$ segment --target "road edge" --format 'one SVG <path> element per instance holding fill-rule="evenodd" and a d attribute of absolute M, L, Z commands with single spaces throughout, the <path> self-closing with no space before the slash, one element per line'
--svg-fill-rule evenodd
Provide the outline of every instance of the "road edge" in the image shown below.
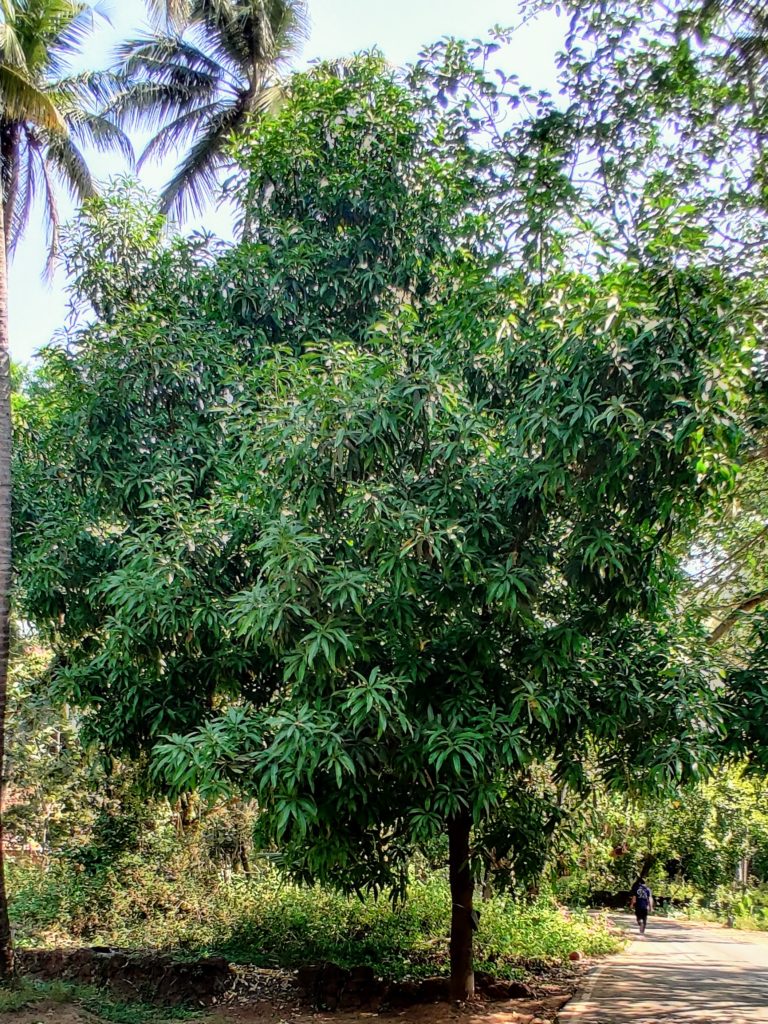
<path fill-rule="evenodd" d="M 607 961 L 597 965 L 587 973 L 584 985 L 577 990 L 565 1006 L 557 1015 L 555 1019 L 556 1024 L 575 1024 L 590 1001 L 592 992 L 600 975 L 607 965 Z"/>
<path fill-rule="evenodd" d="M 555 1024 L 578 1024 L 580 1017 L 589 1005 L 594 988 L 600 976 L 605 969 L 628 955 L 637 940 L 627 932 L 627 946 L 620 953 L 607 957 L 588 972 L 583 985 L 579 987 L 566 1005 L 557 1015 L 555 1019 Z"/>

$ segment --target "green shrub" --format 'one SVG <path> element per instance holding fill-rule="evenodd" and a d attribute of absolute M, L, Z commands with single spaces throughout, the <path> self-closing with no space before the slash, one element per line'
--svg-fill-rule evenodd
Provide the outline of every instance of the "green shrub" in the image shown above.
<path fill-rule="evenodd" d="M 225 878 L 203 864 L 166 853 L 155 863 L 138 854 L 125 854 L 112 865 L 93 872 L 80 869 L 70 860 L 61 860 L 44 873 L 16 868 L 12 871 L 12 909 L 20 945 L 89 943 L 170 949 L 183 958 L 216 951 L 234 962 L 273 967 L 331 960 L 343 966 L 367 965 L 390 979 L 447 973 L 451 899 L 445 879 L 437 873 L 413 879 L 407 900 L 395 907 L 384 898 L 351 899 L 331 890 L 285 883 L 275 869 L 262 865 L 254 875 Z M 615 951 L 617 944 L 603 922 L 578 913 L 563 914 L 551 900 L 524 905 L 507 896 L 497 896 L 481 905 L 481 924 L 476 941 L 478 967 L 512 978 L 528 960 L 562 961 L 575 949 L 591 955 Z"/>
<path fill-rule="evenodd" d="M 67 982 L 44 982 L 22 978 L 18 983 L 8 988 L 0 987 L 0 1012 L 7 1013 L 18 1011 L 41 1001 L 60 1003 L 71 1001 L 74 997 L 75 987 Z"/>
<path fill-rule="evenodd" d="M 394 908 L 385 901 L 348 899 L 323 890 L 261 883 L 257 899 L 227 939 L 217 944 L 217 949 L 235 961 L 252 962 L 267 966 L 290 966 L 329 959 L 343 966 L 368 965 L 387 977 L 415 976 L 447 972 L 450 923 L 450 896 L 446 881 L 434 875 L 428 881 L 411 883 L 407 902 Z M 595 921 L 582 914 L 563 914 L 553 903 L 519 904 L 509 897 L 497 896 L 481 905 L 481 926 L 476 938 L 477 966 L 503 976 L 516 976 L 520 963 L 531 960 L 564 961 L 573 950 L 592 955 L 613 952 L 620 946 L 601 920 Z"/>
<path fill-rule="evenodd" d="M 514 964 L 517 959 L 552 961 L 567 959 L 570 952 L 579 951 L 587 955 L 600 955 L 616 952 L 621 944 L 608 928 L 605 918 L 593 918 L 583 912 L 564 912 L 554 904 L 542 900 L 529 905 L 520 905 L 507 898 L 498 897 L 486 903 L 481 921 L 482 928 L 477 941 L 477 956 L 496 969 L 496 973 L 503 974 L 498 968 Z"/>

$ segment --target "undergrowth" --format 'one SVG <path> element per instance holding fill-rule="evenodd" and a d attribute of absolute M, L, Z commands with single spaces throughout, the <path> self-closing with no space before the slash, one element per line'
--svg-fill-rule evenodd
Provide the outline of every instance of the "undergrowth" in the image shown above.
<path fill-rule="evenodd" d="M 45 982 L 21 979 L 10 987 L 0 987 L 0 1012 L 16 1012 L 43 1000 L 55 1003 L 63 1003 L 73 1001 L 74 986 L 65 982 Z"/>
<path fill-rule="evenodd" d="M 264 966 L 294 966 L 304 963 L 331 960 L 346 967 L 366 964 L 390 979 L 447 973 L 451 902 L 447 883 L 437 876 L 411 884 L 407 901 L 394 908 L 384 900 L 354 900 L 320 889 L 307 889 L 264 882 L 249 894 L 254 897 L 229 935 L 213 943 L 211 948 L 237 962 L 249 962 Z M 501 896 L 482 903 L 480 928 L 475 938 L 476 968 L 507 977 L 518 976 L 521 964 L 531 960 L 562 961 L 575 949 L 591 955 L 616 951 L 617 943 L 602 922 L 594 922 L 585 915 L 565 916 L 556 906 L 543 902 L 525 906 Z"/>
<path fill-rule="evenodd" d="M 215 871 L 174 862 L 172 857 L 163 862 L 150 862 L 133 853 L 97 871 L 78 870 L 64 860 L 44 871 L 15 868 L 11 874 L 12 909 L 19 945 L 76 945 L 91 944 L 172 950 L 182 959 L 215 952 L 234 962 L 285 968 L 329 959 L 343 966 L 370 965 L 379 974 L 392 980 L 447 973 L 451 900 L 446 880 L 438 874 L 412 880 L 407 901 L 395 907 L 384 898 L 359 900 L 319 887 L 302 887 L 284 882 L 275 870 L 265 865 L 249 877 L 241 875 L 225 880 Z M 566 915 L 553 902 L 520 903 L 498 895 L 480 905 L 481 920 L 476 939 L 476 966 L 500 976 L 513 978 L 531 961 L 564 961 L 573 950 L 592 955 L 614 952 L 619 944 L 603 922 L 581 913 Z"/>

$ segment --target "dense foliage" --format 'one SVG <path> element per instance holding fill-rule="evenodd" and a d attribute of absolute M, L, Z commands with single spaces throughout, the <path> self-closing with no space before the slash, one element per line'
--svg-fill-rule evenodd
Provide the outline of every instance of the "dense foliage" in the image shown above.
<path fill-rule="evenodd" d="M 448 846 L 454 996 L 471 992 L 471 925 L 475 874 L 519 894 L 554 864 L 563 875 L 583 844 L 574 888 L 655 866 L 661 882 L 716 889 L 745 857 L 760 874 L 765 835 L 760 784 L 737 775 L 687 790 L 726 758 L 764 765 L 766 684 L 764 473 L 765 433 L 763 118 L 758 48 L 744 45 L 745 12 L 734 37 L 713 32 L 715 13 L 650 4 L 572 5 L 558 102 L 488 68 L 501 43 L 439 43 L 403 74 L 375 56 L 294 76 L 273 118 L 247 121 L 240 95 L 229 195 L 240 210 L 241 243 L 169 239 L 155 211 L 127 187 L 87 208 L 67 239 L 76 300 L 94 313 L 62 349 L 51 350 L 17 408 L 20 436 L 16 530 L 22 607 L 54 654 L 45 687 L 80 709 L 79 734 L 111 757 L 137 759 L 143 778 L 174 798 L 220 801 L 235 792 L 257 801 L 256 838 L 298 882 L 404 895 L 415 852 Z M 156 65 L 158 40 L 135 47 L 131 59 L 153 65 L 135 94 L 154 104 L 155 71 L 183 90 L 159 110 L 180 113 L 158 144 L 201 123 L 185 81 L 205 73 L 214 92 L 220 83 L 204 53 L 177 37 L 172 55 L 184 74 Z M 226 124 L 215 112 L 212 137 L 218 163 Z M 588 793 L 604 817 L 603 840 L 583 801 Z M 184 172 L 166 198 L 177 199 L 192 178 Z M 678 806 L 659 803 L 659 791 L 677 790 Z"/>
<path fill-rule="evenodd" d="M 707 255 L 708 235 L 668 229 L 676 196 L 650 172 L 641 197 L 653 207 L 646 232 L 622 249 L 584 220 L 596 197 L 566 177 L 576 138 L 545 96 L 508 127 L 503 120 L 526 93 L 512 79 L 493 86 L 480 67 L 495 48 L 448 43 L 431 51 L 406 80 L 369 57 L 340 75 L 326 67 L 296 77 L 280 114 L 246 134 L 237 148 L 246 240 L 227 250 L 208 240 L 166 244 L 118 199 L 113 212 L 133 230 L 104 232 L 109 207 L 92 207 L 73 238 L 81 293 L 102 314 L 63 350 L 51 351 L 23 409 L 17 533 L 24 602 L 57 654 L 50 676 L 59 694 L 85 708 L 85 729 L 114 753 L 152 752 L 155 773 L 174 788 L 216 796 L 237 787 L 260 798 L 260 833 L 300 880 L 326 879 L 344 888 L 404 887 L 411 853 L 449 826 L 455 928 L 464 933 L 458 985 L 465 986 L 471 890 L 469 831 L 487 849 L 508 800 L 522 809 L 532 767 L 545 765 L 563 789 L 580 792 L 600 778 L 629 791 L 695 777 L 716 759 L 728 712 L 711 683 L 703 632 L 678 611 L 677 553 L 711 501 L 731 485 L 739 447 L 747 440 L 750 375 L 761 322 L 759 289 Z M 120 245 L 119 270 L 108 265 L 111 244 Z M 640 147 L 636 167 L 658 159 Z"/>
<path fill-rule="evenodd" d="M 570 29 L 560 63 L 564 98 L 575 121 L 583 160 L 574 162 L 574 181 L 587 181 L 595 221 L 618 246 L 648 252 L 676 237 L 686 260 L 727 267 L 741 280 L 764 281 L 766 245 L 766 86 L 768 82 L 768 43 L 764 8 L 748 0 L 662 3 L 626 0 L 601 4 L 572 0 L 560 6 L 570 17 Z M 733 706 L 728 733 L 734 750 L 748 750 L 758 770 L 766 766 L 766 602 L 768 598 L 765 519 L 766 498 L 766 420 L 768 377 L 763 340 L 756 350 L 750 387 L 749 430 L 742 451 L 742 468 L 731 503 L 722 503 L 702 524 L 688 569 L 692 578 L 685 600 L 711 631 L 713 665 L 732 675 Z M 528 9 L 554 5 L 534 1 Z"/>
<path fill-rule="evenodd" d="M 636 805 L 614 794 L 600 793 L 590 809 L 578 820 L 568 841 L 562 845 L 555 872 L 557 889 L 567 901 L 590 899 L 592 894 L 628 891 L 640 871 L 648 877 L 657 897 L 677 901 L 700 901 L 713 908 L 718 892 L 724 888 L 742 893 L 749 885 L 768 882 L 768 793 L 765 782 L 744 776 L 743 769 L 735 769 L 700 786 L 682 791 L 665 800 L 645 800 Z M 742 864 L 746 871 L 740 881 Z"/>

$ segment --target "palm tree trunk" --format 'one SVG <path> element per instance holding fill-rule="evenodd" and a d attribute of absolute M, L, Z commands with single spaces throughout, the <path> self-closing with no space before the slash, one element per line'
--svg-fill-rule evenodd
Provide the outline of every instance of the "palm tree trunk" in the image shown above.
<path fill-rule="evenodd" d="M 0 132 L 0 158 L 2 162 L 2 194 L 4 198 L 4 215 L 3 234 L 4 248 L 7 262 L 7 254 L 10 247 L 12 230 L 11 224 L 18 191 L 19 177 L 19 150 L 20 128 L 17 122 L 3 122 Z"/>
<path fill-rule="evenodd" d="M 8 319 L 8 290 L 5 233 L 4 204 L 0 201 L 0 982 L 11 980 L 14 972 L 14 962 L 5 879 L 3 818 L 6 787 L 5 768 L 5 729 L 10 639 L 11 543 L 11 376 Z"/>

